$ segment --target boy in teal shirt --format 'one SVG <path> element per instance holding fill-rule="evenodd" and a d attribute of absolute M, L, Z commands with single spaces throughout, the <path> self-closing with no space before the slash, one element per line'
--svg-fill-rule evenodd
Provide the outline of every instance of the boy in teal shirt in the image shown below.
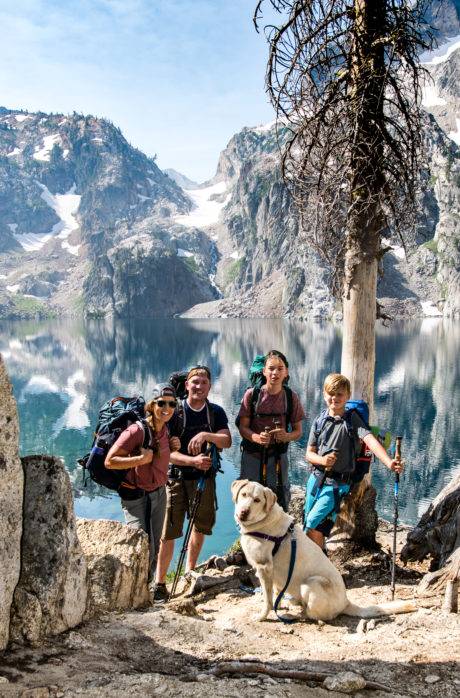
<path fill-rule="evenodd" d="M 309 436 L 306 459 L 313 467 L 307 483 L 304 516 L 304 527 L 309 537 L 323 549 L 325 540 L 332 530 L 342 498 L 348 494 L 351 488 L 355 454 L 360 452 L 360 440 L 364 441 L 368 449 L 391 470 L 400 474 L 403 469 L 402 461 L 389 457 L 386 451 L 356 411 L 351 412 L 345 419 L 345 406 L 351 395 L 350 381 L 342 374 L 332 373 L 326 377 L 323 388 L 323 394 L 327 407 L 327 413 L 323 418 L 319 417 L 314 421 Z"/>

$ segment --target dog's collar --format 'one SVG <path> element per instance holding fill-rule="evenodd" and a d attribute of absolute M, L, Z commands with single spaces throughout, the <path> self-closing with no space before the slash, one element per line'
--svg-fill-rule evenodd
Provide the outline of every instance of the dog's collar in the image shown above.
<path fill-rule="evenodd" d="M 290 524 L 287 530 L 284 535 L 280 536 L 273 536 L 260 532 L 246 532 L 245 534 L 264 540 L 266 540 L 275 544 L 272 551 L 272 555 L 275 556 L 279 549 L 281 544 L 288 534 L 293 532 L 294 526 L 294 521 L 290 523 Z"/>

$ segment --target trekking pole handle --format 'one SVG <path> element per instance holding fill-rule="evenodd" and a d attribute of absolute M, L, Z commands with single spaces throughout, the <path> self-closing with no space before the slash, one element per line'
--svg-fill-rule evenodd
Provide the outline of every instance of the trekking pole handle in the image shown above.
<path fill-rule="evenodd" d="M 402 440 L 403 436 L 397 436 L 396 439 L 395 454 L 395 458 L 400 461 L 401 461 L 401 456 Z M 399 479 L 400 477 L 399 473 L 395 473 L 395 483 L 399 483 Z"/>

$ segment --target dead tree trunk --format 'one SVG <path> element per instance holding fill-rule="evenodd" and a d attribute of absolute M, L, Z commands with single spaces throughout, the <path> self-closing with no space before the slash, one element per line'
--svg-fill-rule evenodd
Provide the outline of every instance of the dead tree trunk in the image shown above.
<path fill-rule="evenodd" d="M 355 27 L 351 66 L 352 79 L 351 95 L 355 118 L 355 131 L 350 156 L 351 201 L 347 221 L 347 234 L 343 302 L 343 322 L 342 371 L 350 380 L 353 398 L 364 399 L 368 402 L 372 415 L 375 360 L 375 337 L 377 270 L 377 259 L 384 219 L 379 195 L 385 185 L 380 166 L 384 148 L 383 136 L 374 125 L 384 121 L 382 96 L 385 89 L 385 66 L 383 46 L 379 39 L 385 23 L 386 5 L 368 0 L 355 0 Z M 363 536 L 356 524 L 358 508 L 364 506 L 373 508 L 375 497 L 366 496 L 366 491 L 370 486 L 370 478 L 365 478 L 358 488 L 345 500 L 336 529 L 339 538 L 363 542 Z M 377 516 L 372 516 L 372 510 L 359 517 L 369 522 L 364 538 L 369 545 L 374 544 L 377 527 Z"/>
<path fill-rule="evenodd" d="M 451 481 L 435 498 L 414 529 L 408 534 L 406 543 L 401 552 L 401 558 L 403 562 L 411 560 L 421 561 L 428 557 L 431 557 L 431 570 L 435 571 L 445 567 L 448 560 L 460 545 L 460 472 Z"/>

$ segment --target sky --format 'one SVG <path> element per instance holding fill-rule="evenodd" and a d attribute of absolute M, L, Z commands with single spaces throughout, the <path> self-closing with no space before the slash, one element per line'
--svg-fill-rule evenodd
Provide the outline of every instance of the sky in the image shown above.
<path fill-rule="evenodd" d="M 13 109 L 64 113 L 79 112 L 108 118 L 121 128 L 127 140 L 150 156 L 157 155 L 157 163 L 163 169 L 171 167 L 200 182 L 214 175 L 219 154 L 231 137 L 243 127 L 259 125 L 273 120 L 274 113 L 265 93 L 264 82 L 268 46 L 263 33 L 257 34 L 251 22 L 256 0 L 13 0 L 0 0 L 0 42 L 1 48 L 0 105 Z"/>

